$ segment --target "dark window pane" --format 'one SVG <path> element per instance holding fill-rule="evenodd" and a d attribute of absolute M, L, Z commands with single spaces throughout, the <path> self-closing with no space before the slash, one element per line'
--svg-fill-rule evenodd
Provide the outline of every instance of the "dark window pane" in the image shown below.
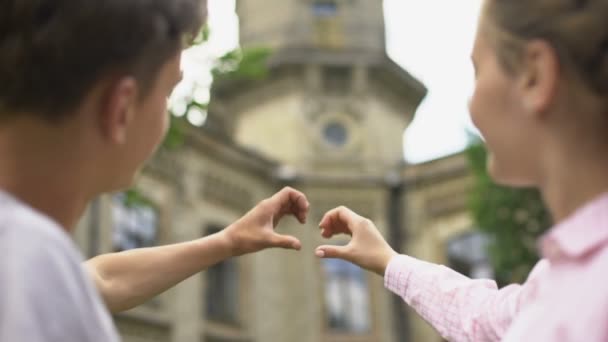
<path fill-rule="evenodd" d="M 448 241 L 447 248 L 448 261 L 451 268 L 463 274 L 472 278 L 493 278 L 494 274 L 491 266 L 487 250 L 489 241 L 486 235 L 477 232 L 463 234 Z"/>
<path fill-rule="evenodd" d="M 354 333 L 362 334 L 370 331 L 368 286 L 364 271 L 358 267 L 350 263 L 336 259 L 323 259 L 323 266 L 326 281 L 325 288 L 325 295 L 327 318 L 327 325 L 333 332 Z"/>
<path fill-rule="evenodd" d="M 206 288 L 205 297 L 206 301 L 205 312 L 205 317 L 210 320 L 233 324 L 238 322 L 238 304 L 239 300 L 238 275 L 238 265 L 235 259 L 228 259 L 213 266 L 203 273 L 206 278 Z M 219 229 L 209 229 L 208 235 L 219 231 Z"/>
<path fill-rule="evenodd" d="M 113 195 L 112 199 L 113 235 L 113 247 L 114 251 L 122 251 L 137 248 L 147 247 L 155 245 L 157 237 L 159 225 L 159 214 L 155 207 L 149 204 L 143 203 L 127 203 L 126 196 L 124 193 Z"/>
<path fill-rule="evenodd" d="M 348 67 L 340 66 L 329 66 L 323 68 L 323 89 L 327 94 L 342 95 L 348 94 L 351 89 L 352 75 L 352 68 Z"/>
<path fill-rule="evenodd" d="M 331 144 L 338 147 L 345 145 L 347 141 L 348 137 L 348 133 L 346 128 L 343 124 L 336 122 L 330 122 L 325 126 L 324 131 L 324 136 L 327 141 Z"/>
<path fill-rule="evenodd" d="M 313 13 L 315 16 L 322 17 L 328 17 L 335 16 L 337 13 L 337 5 L 335 1 L 325 0 L 327 1 L 314 1 L 312 9 L 313 9 Z"/>

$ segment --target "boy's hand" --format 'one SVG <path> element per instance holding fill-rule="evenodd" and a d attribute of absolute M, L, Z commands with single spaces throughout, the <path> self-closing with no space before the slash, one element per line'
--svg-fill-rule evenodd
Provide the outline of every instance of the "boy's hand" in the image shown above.
<path fill-rule="evenodd" d="M 226 228 L 223 232 L 232 251 L 233 256 L 237 256 L 262 250 L 268 248 L 276 247 L 299 250 L 302 247 L 300 241 L 296 237 L 276 233 L 275 229 L 282 217 L 286 215 L 292 215 L 297 218 L 300 223 L 305 223 L 309 207 L 309 203 L 304 194 L 291 188 L 287 187 L 271 197 L 262 201 L 240 219 Z"/>
<path fill-rule="evenodd" d="M 340 234 L 347 234 L 352 236 L 351 241 L 345 246 L 337 246 L 327 245 L 318 247 L 315 254 L 319 257 L 326 258 L 338 258 L 346 260 L 366 269 L 374 272 L 384 277 L 385 270 L 389 262 L 397 253 L 389 246 L 375 226 L 372 221 L 357 214 L 345 207 L 339 207 L 326 213 L 321 221 L 319 225 L 322 231 L 322 236 L 328 238 Z"/>

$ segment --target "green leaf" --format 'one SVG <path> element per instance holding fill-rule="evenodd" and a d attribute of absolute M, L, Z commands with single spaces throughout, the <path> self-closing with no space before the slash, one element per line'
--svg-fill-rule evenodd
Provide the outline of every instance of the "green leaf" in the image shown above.
<path fill-rule="evenodd" d="M 131 188 L 125 192 L 124 203 L 126 207 L 149 206 L 153 206 L 153 203 L 142 195 L 141 194 L 137 189 L 133 188 Z"/>
<path fill-rule="evenodd" d="M 203 44 L 204 43 L 209 40 L 210 33 L 210 29 L 208 25 L 204 25 L 200 32 L 199 33 L 192 41 L 190 45 L 194 46 Z"/>
<path fill-rule="evenodd" d="M 539 191 L 535 189 L 517 189 L 501 186 L 493 182 L 487 171 L 487 150 L 481 141 L 473 141 L 467 149 L 466 153 L 474 178 L 474 184 L 469 203 L 471 213 L 477 227 L 488 235 L 492 241 L 489 248 L 489 252 L 499 283 L 504 284 L 524 281 L 528 273 L 538 260 L 536 241 L 552 224 L 550 216 L 543 203 Z"/>
<path fill-rule="evenodd" d="M 239 49 L 229 52 L 220 58 L 213 69 L 212 74 L 215 80 L 229 79 L 248 80 L 258 80 L 266 78 L 268 74 L 268 68 L 267 63 L 272 51 L 264 47 L 252 47 L 245 49 Z"/>
<path fill-rule="evenodd" d="M 183 145 L 184 139 L 184 135 L 182 131 L 179 126 L 179 122 L 184 120 L 170 113 L 170 125 L 164 140 L 162 144 L 162 147 L 170 150 L 175 149 Z"/>

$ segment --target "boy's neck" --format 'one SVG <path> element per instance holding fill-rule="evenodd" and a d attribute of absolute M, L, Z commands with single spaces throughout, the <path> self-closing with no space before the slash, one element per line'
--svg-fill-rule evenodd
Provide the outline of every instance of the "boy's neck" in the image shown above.
<path fill-rule="evenodd" d="M 34 120 L 20 120 L 22 121 L 7 124 L 0 127 L 0 189 L 9 193 L 28 205 L 53 219 L 61 225 L 66 231 L 71 233 L 93 195 L 87 182 L 87 166 L 81 162 L 79 148 L 73 141 L 78 141 L 78 137 L 69 135 L 75 131 L 68 127 L 64 127 L 38 122 Z"/>

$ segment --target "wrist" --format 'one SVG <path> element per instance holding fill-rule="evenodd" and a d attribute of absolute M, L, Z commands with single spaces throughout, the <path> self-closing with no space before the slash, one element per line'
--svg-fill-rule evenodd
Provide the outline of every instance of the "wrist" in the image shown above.
<path fill-rule="evenodd" d="M 384 277 L 387 268 L 390 262 L 394 257 L 398 255 L 399 254 L 392 249 L 393 248 L 388 247 L 386 251 L 381 255 L 379 259 L 379 263 L 374 271 L 376 273 L 382 277 Z"/>
<path fill-rule="evenodd" d="M 232 257 L 240 255 L 238 243 L 237 239 L 233 236 L 231 226 L 230 226 L 219 232 L 215 234 L 218 242 L 231 258 Z"/>

